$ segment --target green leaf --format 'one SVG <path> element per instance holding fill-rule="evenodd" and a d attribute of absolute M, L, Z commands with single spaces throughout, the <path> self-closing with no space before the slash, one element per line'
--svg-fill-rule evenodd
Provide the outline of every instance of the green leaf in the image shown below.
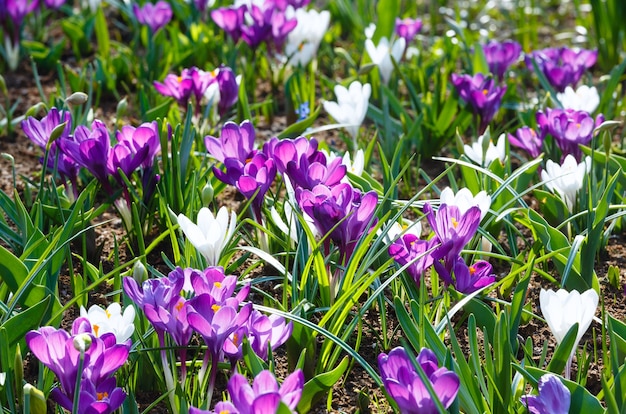
<path fill-rule="evenodd" d="M 480 43 L 476 42 L 473 47 L 473 57 L 472 61 L 473 65 L 473 74 L 481 73 L 486 75 L 490 73 L 490 71 L 486 59 L 483 48 Z"/>
<path fill-rule="evenodd" d="M 395 20 L 400 14 L 400 0 L 380 0 L 377 5 L 377 11 L 378 19 L 376 23 L 376 30 L 372 40 L 376 45 L 383 36 L 390 40 L 395 28 Z"/>
<path fill-rule="evenodd" d="M 348 367 L 349 359 L 346 355 L 342 360 L 340 364 L 331 371 L 320 374 L 308 381 L 305 384 L 300 401 L 297 407 L 299 412 L 309 412 L 314 402 L 325 395 L 339 380 Z"/>
<path fill-rule="evenodd" d="M 575 345 L 579 324 L 575 323 L 569 330 L 561 342 L 557 347 L 547 368 L 547 370 L 560 375 L 563 371 Z"/>
<path fill-rule="evenodd" d="M 28 275 L 28 270 L 22 261 L 1 245 L 0 246 L 0 280 L 7 284 L 11 292 L 15 293 L 26 279 Z"/>
<path fill-rule="evenodd" d="M 305 132 L 307 128 L 311 127 L 317 118 L 321 109 L 321 106 L 318 106 L 316 110 L 308 117 L 302 120 L 291 125 L 281 132 L 278 136 L 279 139 L 288 138 L 292 138 L 297 137 L 301 135 Z"/>

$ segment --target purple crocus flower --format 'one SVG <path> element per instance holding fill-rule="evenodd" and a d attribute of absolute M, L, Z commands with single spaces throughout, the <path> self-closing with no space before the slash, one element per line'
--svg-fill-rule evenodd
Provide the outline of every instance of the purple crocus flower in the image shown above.
<path fill-rule="evenodd" d="M 211 11 L 211 17 L 218 27 L 225 31 L 233 40 L 236 44 L 242 36 L 241 28 L 244 26 L 244 17 L 247 10 L 247 5 L 240 5 L 242 6 L 229 8 L 223 7 Z"/>
<path fill-rule="evenodd" d="M 461 98 L 471 106 L 473 110 L 480 118 L 480 132 L 482 133 L 498 111 L 503 97 L 506 90 L 506 86 L 498 87 L 493 79 L 480 73 L 473 76 L 452 74 L 452 82 Z"/>
<path fill-rule="evenodd" d="M 145 152 L 145 156 L 142 156 L 143 160 L 140 164 L 142 168 L 148 168 L 152 167 L 155 157 L 160 150 L 160 140 L 157 122 L 155 121 L 148 123 L 143 123 L 138 127 L 128 126 L 124 126 L 117 133 L 118 146 L 121 144 L 130 149 L 136 156 Z"/>
<path fill-rule="evenodd" d="M 503 79 L 504 76 L 509 67 L 517 61 L 521 52 L 521 46 L 518 42 L 512 41 L 498 42 L 493 40 L 482 46 L 483 50 L 490 72 L 499 79 Z"/>
<path fill-rule="evenodd" d="M 564 92 L 567 86 L 574 86 L 581 78 L 585 70 L 589 69 L 596 63 L 598 54 L 597 50 L 588 50 L 582 49 L 576 50 L 565 47 L 559 48 L 549 48 L 533 52 L 525 57 L 526 65 L 530 70 L 534 70 L 533 59 L 550 83 L 558 92 Z"/>
<path fill-rule="evenodd" d="M 87 169 L 104 186 L 106 190 L 112 192 L 108 182 L 109 174 L 107 163 L 111 146 L 109 134 L 105 124 L 98 120 L 94 120 L 90 129 L 82 125 L 77 126 L 74 132 L 73 139 L 68 139 L 62 138 L 57 141 L 62 151 L 79 165 Z"/>
<path fill-rule="evenodd" d="M 538 386 L 538 395 L 525 395 L 521 397 L 521 401 L 531 414 L 568 414 L 571 402 L 571 395 L 569 390 L 561 381 L 557 375 L 551 374 L 545 374 L 539 379 Z"/>
<path fill-rule="evenodd" d="M 218 70 L 215 78 L 218 84 L 219 96 L 218 111 L 220 116 L 224 116 L 231 107 L 237 103 L 239 92 L 239 86 L 236 80 L 236 76 L 230 67 L 221 65 Z"/>
<path fill-rule="evenodd" d="M 67 123 L 58 139 L 70 139 L 72 124 L 71 112 L 61 111 L 53 107 L 46 116 L 39 121 L 32 117 L 22 121 L 21 125 L 24 132 L 27 137 L 44 151 L 45 151 L 52 132 L 57 126 L 67 121 Z M 79 167 L 73 159 L 62 153 L 56 141 L 51 144 L 47 164 L 47 169 L 53 170 L 56 162 L 57 171 L 63 180 L 69 180 L 75 185 Z M 43 157 L 39 160 L 43 163 Z"/>
<path fill-rule="evenodd" d="M 431 228 L 434 232 L 441 245 L 434 250 L 432 254 L 433 260 L 437 262 L 443 260 L 445 268 L 445 272 L 438 272 L 447 286 L 453 282 L 450 276 L 456 263 L 458 257 L 465 246 L 474 236 L 478 228 L 481 217 L 481 211 L 479 207 L 473 206 L 462 215 L 457 206 L 452 205 L 442 204 L 436 214 L 429 203 L 424 204 L 424 212 Z"/>
<path fill-rule="evenodd" d="M 542 151 L 544 136 L 536 133 L 534 129 L 525 126 L 516 130 L 515 135 L 508 134 L 508 138 L 511 145 L 523 149 L 529 154 L 531 158 L 537 158 Z"/>
<path fill-rule="evenodd" d="M 193 92 L 194 84 L 193 80 L 189 73 L 189 69 L 183 69 L 181 75 L 169 74 L 166 76 L 163 83 L 155 81 L 154 84 L 155 89 L 162 95 L 172 97 L 177 100 L 180 105 L 186 106 Z"/>
<path fill-rule="evenodd" d="M 90 346 L 84 352 L 83 370 L 80 374 L 81 385 L 78 412 L 83 413 L 99 412 L 108 413 L 118 410 L 125 398 L 125 394 L 120 388 L 116 388 L 113 374 L 126 362 L 129 352 L 129 343 L 117 344 L 114 334 L 108 333 L 96 338 L 91 332 L 91 326 L 87 318 L 79 318 L 74 321 L 71 335 L 65 331 L 46 326 L 27 333 L 25 338 L 30 349 L 37 358 L 59 378 L 60 387 L 53 389 L 50 395 L 53 400 L 67 410 L 72 411 L 76 382 L 78 378 L 78 367 L 81 354 L 75 344 L 75 340 L 78 335 L 89 335 Z"/>
<path fill-rule="evenodd" d="M 435 414 L 439 412 L 436 405 L 416 370 L 410 358 L 403 347 L 396 347 L 390 351 L 388 355 L 382 352 L 378 357 L 378 364 L 385 389 L 397 404 L 401 412 L 405 414 Z M 422 348 L 417 358 L 417 363 L 422 369 L 430 381 L 435 394 L 444 407 L 448 408 L 455 400 L 460 384 L 458 375 L 444 367 L 439 368 L 439 364 L 436 356 L 430 349 Z"/>
<path fill-rule="evenodd" d="M 240 327 L 246 324 L 252 309 L 252 304 L 249 303 L 238 309 L 238 303 L 234 306 L 218 304 L 212 296 L 208 294 L 201 294 L 189 300 L 186 306 L 187 320 L 190 326 L 194 328 L 203 338 L 207 346 L 212 358 L 217 359 L 221 357 L 223 346 L 228 336 Z"/>
<path fill-rule="evenodd" d="M 452 268 L 454 276 L 454 282 L 452 283 L 457 291 L 462 293 L 469 294 L 475 291 L 491 284 L 495 281 L 495 276 L 492 271 L 492 266 L 487 261 L 479 260 L 472 265 L 468 267 L 462 257 L 458 256 Z M 452 280 L 452 276 L 439 260 L 435 260 L 434 265 L 435 269 L 443 280 Z"/>
<path fill-rule="evenodd" d="M 279 406 L 282 401 L 294 414 L 301 397 L 304 385 L 304 375 L 302 371 L 298 369 L 288 376 L 280 386 L 271 372 L 267 370 L 261 371 L 254 379 L 251 387 L 248 381 L 244 376 L 238 373 L 233 374 L 227 386 L 233 404 L 240 414 L 273 413 L 277 412 Z"/>
<path fill-rule="evenodd" d="M 23 21 L 26 16 L 36 10 L 39 4 L 39 0 L 6 0 L 6 13 L 12 21 L 14 27 L 19 28 Z"/>
<path fill-rule="evenodd" d="M 188 344 L 193 332 L 187 321 L 187 308 L 185 304 L 186 300 L 181 294 L 185 281 L 184 276 L 178 272 L 170 272 L 169 276 L 156 279 L 147 279 L 140 287 L 134 279 L 130 277 L 123 278 L 124 291 L 143 312 L 153 326 L 159 337 L 162 346 L 164 346 L 164 336 L 166 332 L 171 335 L 177 345 L 183 347 Z"/>
<path fill-rule="evenodd" d="M 253 210 L 255 218 L 260 224 L 261 220 L 261 209 L 265 195 L 273 182 L 276 175 L 276 168 L 273 160 L 269 158 L 263 153 L 259 152 L 252 157 L 252 159 L 243 166 L 243 170 L 237 170 L 237 166 L 233 169 L 227 159 L 226 164 L 226 174 L 231 180 L 238 175 L 234 184 L 241 193 L 248 199 L 255 197 L 253 201 Z"/>
<path fill-rule="evenodd" d="M 539 110 L 536 115 L 536 119 L 543 137 L 547 134 L 552 135 L 563 154 L 563 158 L 569 154 L 574 155 L 577 160 L 580 161 L 582 154 L 578 144 L 587 145 L 592 141 L 594 129 L 604 122 L 604 116 L 600 114 L 594 119 L 585 111 L 577 111 L 570 109 L 556 109 L 546 108 L 544 112 Z"/>
<path fill-rule="evenodd" d="M 241 168 L 245 164 L 246 160 L 251 159 L 257 151 L 255 148 L 255 130 L 250 121 L 246 120 L 239 125 L 233 122 L 226 122 L 222 128 L 220 138 L 209 136 L 205 137 L 205 145 L 210 155 L 220 162 L 225 163 L 226 159 L 235 159 L 241 162 Z"/>
<path fill-rule="evenodd" d="M 268 345 L 273 350 L 286 342 L 291 335 L 293 328 L 293 322 L 286 323 L 284 318 L 277 315 L 271 315 L 267 316 L 256 310 L 253 310 L 249 318 L 248 327 L 248 333 L 251 347 L 258 356 L 264 359 L 268 358 Z"/>
<path fill-rule="evenodd" d="M 170 4 L 162 0 L 154 4 L 150 3 L 147 3 L 140 7 L 135 3 L 133 6 L 133 11 L 139 23 L 148 26 L 153 34 L 154 34 L 168 23 L 172 19 L 173 13 Z"/>
<path fill-rule="evenodd" d="M 414 262 L 405 269 L 418 285 L 424 273 L 433 263 L 433 259 L 430 253 L 426 254 L 426 252 L 432 249 L 438 242 L 437 238 L 433 238 L 429 240 L 420 240 L 415 234 L 406 233 L 391 244 L 388 248 L 389 255 L 401 266 Z"/>
<path fill-rule="evenodd" d="M 395 24 L 395 32 L 398 37 L 404 38 L 407 45 L 413 40 L 422 27 L 422 23 L 421 19 L 408 17 L 403 19 L 397 18 Z"/>
<path fill-rule="evenodd" d="M 214 408 L 214 410 L 202 410 L 198 408 L 192 407 L 189 408 L 189 414 L 239 414 L 239 412 L 236 408 L 231 402 L 227 401 L 223 401 L 217 403 Z"/>
<path fill-rule="evenodd" d="M 58 9 L 63 5 L 65 4 L 66 0 L 44 0 L 44 4 L 47 8 L 52 9 Z"/>
<path fill-rule="evenodd" d="M 373 191 L 363 194 L 348 183 L 340 183 L 332 187 L 322 184 L 318 184 L 311 190 L 296 188 L 296 197 L 300 206 L 305 213 L 312 217 L 315 225 L 322 235 L 330 233 L 329 237 L 339 248 L 341 258 L 340 262 L 345 264 L 351 255 L 361 235 L 369 229 L 372 223 L 378 200 L 377 193 Z M 330 253 L 330 245 L 326 243 L 326 253 Z"/>

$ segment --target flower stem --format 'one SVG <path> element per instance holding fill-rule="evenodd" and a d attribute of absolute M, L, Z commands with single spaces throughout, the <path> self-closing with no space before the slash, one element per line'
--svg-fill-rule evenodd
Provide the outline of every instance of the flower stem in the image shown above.
<path fill-rule="evenodd" d="M 81 351 L 78 363 L 78 367 L 77 371 L 76 382 L 74 392 L 73 404 L 72 409 L 72 414 L 77 414 L 79 411 L 80 392 L 82 376 L 83 369 L 84 363 L 84 351 Z"/>
<path fill-rule="evenodd" d="M 169 365 L 167 356 L 167 352 L 165 348 L 165 341 L 163 332 L 159 332 L 158 334 L 161 351 L 161 360 L 163 368 L 165 380 L 171 407 L 174 414 L 178 414 L 178 406 L 176 405 L 175 394 L 175 389 L 174 382 L 171 370 Z"/>

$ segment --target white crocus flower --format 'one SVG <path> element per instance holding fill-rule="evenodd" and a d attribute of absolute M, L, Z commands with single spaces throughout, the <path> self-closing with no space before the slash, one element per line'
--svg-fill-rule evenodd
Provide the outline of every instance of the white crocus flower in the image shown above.
<path fill-rule="evenodd" d="M 477 142 L 470 145 L 464 145 L 464 153 L 473 162 L 482 166 L 489 166 L 494 160 L 498 159 L 502 162 L 504 162 L 506 155 L 506 138 L 505 134 L 501 134 L 495 146 L 491 140 L 487 146 L 486 151 L 483 151 L 483 143 L 485 136 L 483 135 L 479 136 Z"/>
<path fill-rule="evenodd" d="M 114 333 L 117 344 L 126 342 L 132 335 L 134 331 L 135 310 L 133 306 L 128 305 L 122 314 L 120 303 L 112 303 L 105 309 L 95 305 L 91 306 L 88 310 L 81 306 L 80 309 L 80 316 L 88 319 L 91 324 L 94 335 L 99 337 L 106 333 Z"/>
<path fill-rule="evenodd" d="M 577 193 L 583 186 L 585 175 L 590 172 L 591 160 L 588 155 L 579 165 L 573 155 L 569 154 L 565 158 L 562 165 L 557 164 L 551 160 L 547 160 L 546 167 L 541 173 L 541 177 L 547 188 L 556 193 L 562 198 L 569 211 L 572 212 L 577 200 Z"/>
<path fill-rule="evenodd" d="M 20 47 L 19 41 L 15 46 L 11 40 L 10 41 L 10 36 L 6 35 L 4 40 L 6 57 L 8 66 L 12 71 L 16 70 L 19 63 Z"/>
<path fill-rule="evenodd" d="M 6 373 L 4 372 L 0 372 L 0 386 L 4 386 L 6 378 Z"/>
<path fill-rule="evenodd" d="M 397 62 L 400 60 L 405 49 L 406 43 L 405 39 L 400 37 L 395 40 L 390 47 L 389 41 L 386 37 L 382 37 L 377 45 L 375 46 L 372 40 L 368 38 L 365 43 L 365 48 L 373 63 L 378 66 L 382 82 L 387 85 L 390 79 L 393 68 L 393 64 L 391 60 L 392 55 Z"/>
<path fill-rule="evenodd" d="M 330 12 L 326 10 L 319 12 L 315 10 L 296 9 L 295 14 L 298 23 L 294 30 L 288 34 L 285 49 L 285 55 L 290 58 L 289 63 L 294 66 L 306 66 L 313 58 L 316 54 L 321 41 L 328 29 L 330 21 Z"/>
<path fill-rule="evenodd" d="M 571 86 L 567 86 L 564 92 L 556 94 L 558 99 L 565 109 L 570 109 L 592 113 L 596 110 L 600 103 L 600 98 L 597 90 L 594 86 L 590 87 L 586 85 L 582 85 L 574 91 Z"/>
<path fill-rule="evenodd" d="M 371 39 L 373 36 L 376 30 L 376 26 L 375 23 L 371 23 L 365 28 L 364 32 L 366 37 L 366 39 Z"/>
<path fill-rule="evenodd" d="M 480 208 L 481 212 L 481 220 L 485 217 L 491 205 L 491 198 L 486 191 L 480 191 L 475 197 L 468 188 L 462 188 L 455 194 L 450 187 L 446 187 L 440 194 L 440 204 L 453 205 L 459 208 L 461 215 L 465 214 L 471 207 L 476 206 Z"/>
<path fill-rule="evenodd" d="M 595 290 L 590 289 L 582 293 L 582 294 L 575 290 L 568 292 L 562 288 L 556 291 L 542 289 L 540 293 L 540 305 L 541 311 L 551 331 L 555 337 L 558 344 L 560 344 L 571 327 L 578 322 L 578 330 L 576 340 L 566 368 L 566 377 L 569 378 L 569 369 L 574 352 L 582 337 L 589 327 L 595 314 L 599 299 L 598 294 Z"/>
<path fill-rule="evenodd" d="M 183 232 L 191 243 L 206 259 L 208 266 L 217 266 L 222 252 L 235 232 L 236 222 L 237 218 L 235 212 L 231 212 L 230 219 L 226 207 L 221 207 L 215 217 L 208 208 L 204 207 L 200 209 L 197 218 L 197 225 L 183 214 L 178 214 L 178 223 Z"/>
<path fill-rule="evenodd" d="M 358 135 L 359 128 L 363 121 L 367 112 L 371 90 L 371 84 L 366 84 L 362 85 L 359 81 L 354 81 L 346 88 L 339 84 L 335 86 L 334 91 L 338 102 L 330 101 L 323 101 L 324 110 L 329 114 L 340 124 L 346 124 L 345 128 L 352 137 L 355 142 L 356 149 L 356 139 Z"/>
<path fill-rule="evenodd" d="M 287 222 L 284 221 L 273 205 L 271 208 L 270 213 L 273 223 L 286 235 L 295 243 L 298 243 L 298 217 L 292 206 L 291 202 L 287 201 L 283 205 L 284 212 L 284 216 Z M 320 236 L 312 218 L 305 213 L 302 213 L 304 220 L 312 234 L 316 238 Z"/>
<path fill-rule="evenodd" d="M 399 222 L 393 222 L 385 235 L 382 234 L 382 229 L 379 229 L 377 233 L 379 236 L 383 235 L 383 241 L 388 245 L 392 243 L 397 239 L 402 236 L 406 234 L 414 234 L 417 238 L 421 238 L 422 230 L 421 221 L 412 221 L 407 219 L 401 218 Z M 386 228 L 387 224 L 383 227 Z"/>
<path fill-rule="evenodd" d="M 348 151 L 343 155 L 342 160 L 342 165 L 346 166 L 346 171 L 352 174 L 357 176 L 361 176 L 364 171 L 364 153 L 362 149 L 358 149 L 355 153 L 354 160 L 351 159 L 350 152 Z M 326 156 L 327 160 L 327 165 L 334 161 L 339 155 L 332 151 L 327 151 L 323 148 L 322 151 Z M 342 180 L 342 182 L 348 183 L 349 181 L 347 174 Z"/>

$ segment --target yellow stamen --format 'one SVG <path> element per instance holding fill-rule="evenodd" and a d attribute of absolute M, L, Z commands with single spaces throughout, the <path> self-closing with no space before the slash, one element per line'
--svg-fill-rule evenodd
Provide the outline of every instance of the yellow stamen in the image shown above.
<path fill-rule="evenodd" d="M 182 76 L 178 76 L 177 78 L 177 82 L 180 83 L 181 83 L 183 79 Z"/>
<path fill-rule="evenodd" d="M 175 309 L 178 311 L 182 311 L 181 310 L 184 304 L 184 301 L 180 301 L 179 303 L 175 305 Z"/>
<path fill-rule="evenodd" d="M 94 333 L 96 337 L 100 336 L 98 334 L 99 329 L 100 329 L 99 325 L 95 324 L 92 327 Z"/>
<path fill-rule="evenodd" d="M 211 306 L 211 309 L 215 312 L 216 312 L 222 307 L 216 304 L 215 304 Z"/>
<path fill-rule="evenodd" d="M 105 310 L 105 313 L 108 319 L 112 318 L 111 317 L 111 313 L 107 310 L 109 309 Z"/>
<path fill-rule="evenodd" d="M 486 96 L 488 94 L 488 90 L 487 89 L 483 89 L 482 93 Z"/>
<path fill-rule="evenodd" d="M 108 398 L 108 393 L 106 392 L 98 392 L 97 395 L 97 399 L 98 401 L 102 401 L 104 398 Z"/>
<path fill-rule="evenodd" d="M 459 223 L 456 219 L 452 218 L 452 224 L 454 228 L 457 228 Z"/>
<path fill-rule="evenodd" d="M 470 275 L 474 275 L 476 271 L 475 267 L 474 266 L 470 266 L 469 269 L 469 271 Z"/>
<path fill-rule="evenodd" d="M 215 287 L 220 288 L 222 287 L 222 283 L 218 281 L 219 282 L 215 282 L 214 285 Z"/>

